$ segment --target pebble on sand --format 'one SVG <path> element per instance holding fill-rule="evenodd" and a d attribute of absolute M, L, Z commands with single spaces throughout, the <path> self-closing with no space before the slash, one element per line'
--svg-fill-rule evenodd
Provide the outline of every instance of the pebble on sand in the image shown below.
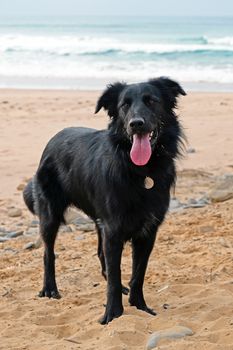
<path fill-rule="evenodd" d="M 196 153 L 196 150 L 193 148 L 191 147 L 187 149 L 187 153 L 190 153 L 188 154 L 192 153 Z"/>
<path fill-rule="evenodd" d="M 7 236 L 9 238 L 15 238 L 23 235 L 24 231 L 20 230 L 18 231 L 13 231 L 8 233 Z"/>
<path fill-rule="evenodd" d="M 31 242 L 27 243 L 24 247 L 25 250 L 36 249 L 40 248 L 42 245 L 42 240 L 40 236 L 39 236 L 37 240 L 35 242 Z"/>
<path fill-rule="evenodd" d="M 10 239 L 6 237 L 0 237 L 0 243 L 4 242 Z"/>
<path fill-rule="evenodd" d="M 8 210 L 8 216 L 11 217 L 18 217 L 22 215 L 22 210 L 18 208 L 12 208 Z"/>
<path fill-rule="evenodd" d="M 214 186 L 209 194 L 209 197 L 212 202 L 222 202 L 230 199 L 233 198 L 233 175 L 231 174 L 226 174 L 226 175 L 219 179 L 219 180 L 215 186 Z"/>
<path fill-rule="evenodd" d="M 23 191 L 26 185 L 22 183 L 18 185 L 17 188 L 18 191 Z"/>
<path fill-rule="evenodd" d="M 151 335 L 146 346 L 146 350 L 148 350 L 156 348 L 158 344 L 161 339 L 176 339 L 184 337 L 188 335 L 190 336 L 193 335 L 193 331 L 189 328 L 182 326 L 175 326 L 173 327 L 168 329 L 155 332 Z"/>

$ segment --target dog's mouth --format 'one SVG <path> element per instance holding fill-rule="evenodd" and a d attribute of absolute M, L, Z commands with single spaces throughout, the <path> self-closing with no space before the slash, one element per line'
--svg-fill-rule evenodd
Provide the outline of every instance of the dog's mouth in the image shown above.
<path fill-rule="evenodd" d="M 133 134 L 132 139 L 131 137 L 132 145 L 130 153 L 130 157 L 133 163 L 138 166 L 143 166 L 147 164 L 151 156 L 152 152 L 152 148 L 156 141 L 158 134 L 154 131 L 153 131 L 149 133 L 137 134 L 138 133 Z"/>

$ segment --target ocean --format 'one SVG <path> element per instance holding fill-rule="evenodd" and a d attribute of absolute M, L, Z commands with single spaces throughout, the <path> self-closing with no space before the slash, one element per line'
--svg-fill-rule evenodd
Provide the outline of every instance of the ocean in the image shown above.
<path fill-rule="evenodd" d="M 0 18 L 0 88 L 31 88 L 98 89 L 102 88 L 111 81 L 122 80 L 130 82 L 139 81 L 163 75 L 176 79 L 192 90 L 200 90 L 233 91 L 233 17 L 227 17 L 172 17 L 84 17 L 44 18 Z"/>

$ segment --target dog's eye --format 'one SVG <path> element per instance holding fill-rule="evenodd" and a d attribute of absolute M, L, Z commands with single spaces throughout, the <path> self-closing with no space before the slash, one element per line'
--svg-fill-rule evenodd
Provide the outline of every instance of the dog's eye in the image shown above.
<path fill-rule="evenodd" d="M 131 103 L 131 101 L 127 99 L 127 100 L 124 101 L 121 106 L 122 108 L 127 109 L 130 107 Z"/>
<path fill-rule="evenodd" d="M 147 96 L 145 96 L 144 101 L 145 104 L 149 107 L 154 107 L 159 101 L 159 99 L 153 97 Z"/>
<path fill-rule="evenodd" d="M 153 100 L 154 99 L 149 99 L 148 103 L 152 106 L 154 106 L 155 105 L 157 101 Z"/>

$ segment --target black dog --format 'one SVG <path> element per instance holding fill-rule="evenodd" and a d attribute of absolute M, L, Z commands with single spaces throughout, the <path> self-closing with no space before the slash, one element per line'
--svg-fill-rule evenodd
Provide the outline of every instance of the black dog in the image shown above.
<path fill-rule="evenodd" d="M 97 102 L 96 113 L 103 107 L 108 113 L 110 120 L 108 130 L 97 130 L 85 128 L 67 128 L 60 132 L 50 140 L 43 153 L 38 170 L 33 180 L 29 183 L 24 191 L 24 199 L 29 209 L 38 215 L 40 220 L 40 231 L 45 245 L 44 262 L 45 271 L 43 288 L 39 295 L 54 298 L 60 298 L 55 279 L 55 268 L 54 245 L 59 226 L 64 220 L 64 213 L 68 206 L 73 205 L 83 210 L 96 224 L 98 235 L 98 254 L 102 268 L 102 272 L 107 281 L 107 303 L 105 313 L 100 322 L 106 324 L 123 313 L 122 292 L 127 293 L 127 288 L 121 286 L 121 257 L 124 244 L 127 240 L 132 240 L 133 258 L 133 268 L 130 289 L 129 304 L 154 315 L 154 311 L 147 306 L 143 294 L 143 284 L 148 260 L 154 244 L 157 230 L 163 220 L 169 206 L 170 188 L 174 184 L 176 175 L 174 161 L 179 153 L 179 146 L 182 141 L 182 131 L 174 111 L 178 94 L 185 95 L 184 91 L 179 84 L 167 78 L 161 77 L 144 83 L 134 84 L 116 83 L 108 86 Z"/>

